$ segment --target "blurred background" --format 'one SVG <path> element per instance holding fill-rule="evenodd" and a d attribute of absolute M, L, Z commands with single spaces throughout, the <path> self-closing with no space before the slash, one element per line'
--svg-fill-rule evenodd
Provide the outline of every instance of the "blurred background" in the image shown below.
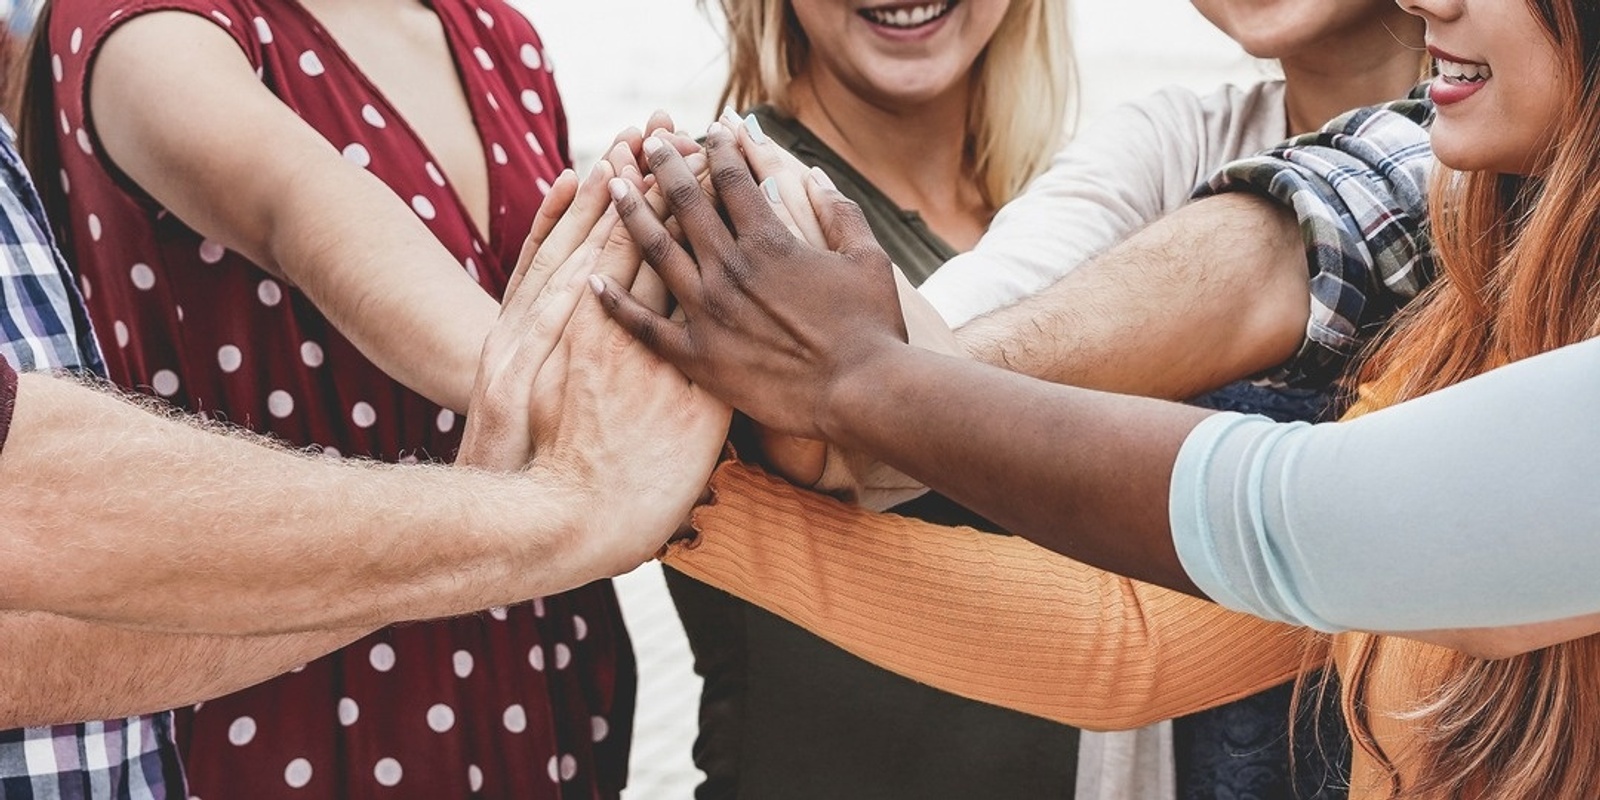
<path fill-rule="evenodd" d="M 685 130 L 702 130 L 720 109 L 716 102 L 725 76 L 721 15 L 700 8 L 694 0 L 513 0 L 538 26 L 553 62 L 569 116 L 573 153 L 581 169 L 594 161 L 620 129 L 641 125 L 653 109 L 664 108 Z M 1074 30 L 1080 64 L 1080 128 L 1108 109 L 1173 83 L 1208 91 L 1230 81 L 1251 83 L 1274 68 L 1247 56 L 1182 0 L 1081 0 L 1073 4 Z M 696 727 L 699 680 L 692 673 L 690 656 L 658 567 L 654 562 L 616 581 L 640 663 L 640 693 L 629 791 L 630 800 L 689 798 L 701 777 L 689 758 Z"/>

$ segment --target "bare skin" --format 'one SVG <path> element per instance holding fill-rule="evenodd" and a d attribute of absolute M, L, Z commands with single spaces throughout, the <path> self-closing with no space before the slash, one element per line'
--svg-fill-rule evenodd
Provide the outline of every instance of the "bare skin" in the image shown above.
<path fill-rule="evenodd" d="M 806 61 L 788 88 L 794 116 L 901 208 L 917 211 L 934 233 L 961 252 L 972 248 L 986 229 L 995 211 L 981 196 L 967 152 L 975 63 L 993 36 L 1009 4 L 1003 0 L 973 0 L 952 12 L 952 19 L 929 41 L 912 48 L 886 40 L 855 12 L 857 4 L 838 0 L 801 0 L 793 9 L 810 42 Z"/>
<path fill-rule="evenodd" d="M 0 463 L 8 514 L 0 530 L 6 556 L 0 563 L 0 636 L 10 643 L 1 659 L 0 727 L 119 717 L 168 708 L 243 688 L 328 652 L 388 622 L 456 614 L 560 592 L 630 569 L 658 552 L 699 496 L 724 440 L 729 411 L 607 322 L 580 282 L 591 270 L 634 284 L 639 252 L 604 223 L 603 181 L 580 187 L 570 174 L 558 181 L 538 222 L 522 269 L 483 351 L 461 463 L 468 468 L 402 467 L 330 460 L 156 414 L 110 394 L 57 379 L 22 375 L 11 434 Z M 264 637 L 192 634 L 284 634 Z"/>
<path fill-rule="evenodd" d="M 808 186 L 829 246 L 827 252 L 786 236 L 750 177 L 732 131 L 708 137 L 712 176 L 731 225 L 723 221 L 704 198 L 674 192 L 673 186 L 689 178 L 668 146 L 647 146 L 652 171 L 661 182 L 697 256 L 693 260 L 639 207 L 635 192 L 620 183 L 612 186 L 624 221 L 688 314 L 685 322 L 668 322 L 640 307 L 617 285 L 602 281 L 597 290 L 618 321 L 697 380 L 762 422 L 784 433 L 820 438 L 869 453 L 1050 549 L 1130 577 L 1197 594 L 1175 555 L 1166 513 L 1172 466 L 1183 439 L 1210 413 L 1185 406 L 1050 384 L 904 345 L 905 327 L 886 260 L 853 205 L 819 181 Z M 1514 628 L 1465 637 L 1460 631 L 1412 634 L 1415 638 L 1484 651 L 1527 648 L 1582 631 L 1593 619 L 1570 623 Z"/>

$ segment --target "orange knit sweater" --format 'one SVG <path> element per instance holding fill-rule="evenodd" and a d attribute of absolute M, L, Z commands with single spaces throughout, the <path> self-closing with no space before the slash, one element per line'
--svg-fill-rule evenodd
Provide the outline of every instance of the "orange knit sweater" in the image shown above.
<path fill-rule="evenodd" d="M 1202 710 L 1259 692 L 1332 660 L 1341 667 L 1368 636 L 1346 635 L 1329 639 L 1312 631 L 1263 621 L 1188 596 L 1123 578 L 1061 557 L 1019 538 L 986 535 L 863 510 L 789 485 L 740 463 L 721 466 L 711 481 L 715 499 L 693 515 L 698 539 L 671 547 L 662 560 L 672 567 L 779 614 L 875 664 L 947 691 L 1084 728 L 1125 729 Z M 1410 731 L 1394 712 L 1416 708 L 1449 651 L 1400 639 L 1380 638 L 1368 683 L 1367 714 L 1378 743 L 1395 763 L 1403 765 Z M 1357 747 L 1352 778 L 1352 800 L 1386 797 L 1389 781 L 1370 754 Z"/>

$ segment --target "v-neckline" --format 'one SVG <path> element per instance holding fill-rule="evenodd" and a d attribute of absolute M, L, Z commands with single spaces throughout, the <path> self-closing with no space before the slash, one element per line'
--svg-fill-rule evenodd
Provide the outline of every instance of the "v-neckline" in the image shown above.
<path fill-rule="evenodd" d="M 487 206 L 486 213 L 486 230 L 480 230 L 465 202 L 428 143 L 317 17 L 298 0 L 287 0 L 286 5 L 308 22 L 313 33 L 356 78 L 372 96 L 387 118 L 397 122 L 443 179 L 445 192 L 464 219 L 472 237 L 474 254 L 483 257 L 499 252 L 494 247 L 500 227 L 497 199 L 500 191 L 488 145 L 484 137 L 480 104 L 484 101 L 468 86 L 467 67 L 476 66 L 476 61 L 468 63 L 462 59 L 474 57 L 463 50 L 464 41 L 454 21 L 447 14 L 441 13 L 432 0 L 421 0 L 422 4 L 438 19 L 445 36 L 447 49 L 455 68 L 458 82 L 466 100 L 474 135 L 478 138 L 480 154 L 484 163 Z"/>

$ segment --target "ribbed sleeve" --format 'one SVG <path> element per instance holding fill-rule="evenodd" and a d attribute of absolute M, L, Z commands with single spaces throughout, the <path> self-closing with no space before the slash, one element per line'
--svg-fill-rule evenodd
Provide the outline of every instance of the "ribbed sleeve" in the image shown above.
<path fill-rule="evenodd" d="M 695 512 L 696 541 L 674 546 L 663 559 L 670 566 L 773 611 L 880 666 L 956 694 L 1090 729 L 1124 729 L 1209 708 L 1283 683 L 1308 664 L 1323 664 L 1327 649 L 1311 633 L 1227 611 L 1214 604 L 1096 570 L 1012 537 L 999 537 L 866 511 L 793 487 L 744 464 L 729 463 L 713 476 L 714 501 Z"/>

